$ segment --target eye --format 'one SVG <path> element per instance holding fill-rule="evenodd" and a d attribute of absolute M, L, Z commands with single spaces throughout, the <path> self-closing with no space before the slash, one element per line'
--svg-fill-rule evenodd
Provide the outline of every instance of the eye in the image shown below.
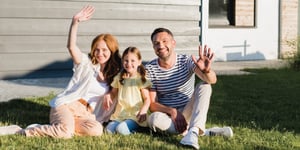
<path fill-rule="evenodd" d="M 124 59 L 124 63 L 128 63 L 128 59 Z"/>
<path fill-rule="evenodd" d="M 95 49 L 94 52 L 94 54 L 98 54 L 99 53 L 99 49 Z"/>
<path fill-rule="evenodd" d="M 154 45 L 159 45 L 159 42 L 154 42 Z"/>

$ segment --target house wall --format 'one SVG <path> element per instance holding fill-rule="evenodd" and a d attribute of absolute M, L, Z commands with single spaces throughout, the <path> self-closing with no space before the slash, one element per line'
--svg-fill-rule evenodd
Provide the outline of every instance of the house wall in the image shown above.
<path fill-rule="evenodd" d="M 285 58 L 292 57 L 297 51 L 298 28 L 299 21 L 298 20 L 298 0 L 281 0 L 281 8 L 280 19 L 281 17 L 280 24 L 281 24 L 280 29 L 281 29 L 280 32 L 280 58 Z"/>
<path fill-rule="evenodd" d="M 72 62 L 66 47 L 67 41 L 68 29 L 70 25 L 72 16 L 86 4 L 92 5 L 97 9 L 91 21 L 81 23 L 79 27 L 78 40 L 78 45 L 85 53 L 89 53 L 90 44 L 93 38 L 100 33 L 110 33 L 116 36 L 119 42 L 121 52 L 128 46 L 136 46 L 142 51 L 143 59 L 147 61 L 155 57 L 152 48 L 150 37 L 153 30 L 157 27 L 166 27 L 173 31 L 177 42 L 177 52 L 193 53 L 197 53 L 197 46 L 199 42 L 200 29 L 199 25 L 200 15 L 199 8 L 200 4 L 199 0 L 132 0 L 92 0 L 87 3 L 80 0 L 63 0 L 59 1 L 39 0 L 0 0 L 0 79 L 9 79 L 27 77 L 43 76 L 47 77 L 52 76 L 61 76 L 64 70 L 70 71 L 72 67 Z"/>
<path fill-rule="evenodd" d="M 250 27 L 250 22 L 241 20 L 236 20 L 238 23 L 238 25 L 224 26 L 214 26 L 203 29 L 203 30 L 207 31 L 203 34 L 205 42 L 214 50 L 215 54 L 215 61 L 234 61 L 257 60 L 274 60 L 278 59 L 279 41 L 279 0 L 255 0 L 255 25 Z M 235 5 L 235 9 L 237 17 L 235 18 L 244 18 L 248 16 L 251 18 L 251 12 L 253 15 L 253 9 L 245 8 L 246 5 L 253 6 L 253 0 L 240 0 L 240 3 Z M 207 20 L 204 17 L 203 20 Z"/>

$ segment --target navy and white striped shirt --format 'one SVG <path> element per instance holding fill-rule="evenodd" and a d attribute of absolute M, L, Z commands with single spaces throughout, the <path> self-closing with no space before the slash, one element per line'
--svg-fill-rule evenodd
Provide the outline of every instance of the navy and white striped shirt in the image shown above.
<path fill-rule="evenodd" d="M 157 91 L 157 97 L 158 102 L 166 106 L 177 108 L 181 108 L 185 106 L 192 96 L 194 89 L 194 81 L 195 83 L 194 71 L 195 65 L 191 57 L 183 54 L 177 54 L 176 62 L 174 66 L 170 69 L 164 69 L 160 67 L 158 63 L 158 59 L 155 59 L 149 62 L 146 66 L 147 74 L 147 78 L 149 78 L 153 84 L 151 90 Z"/>

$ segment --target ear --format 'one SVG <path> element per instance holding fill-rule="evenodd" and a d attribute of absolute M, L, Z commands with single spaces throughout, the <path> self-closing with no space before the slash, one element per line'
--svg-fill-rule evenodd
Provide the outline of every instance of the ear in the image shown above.
<path fill-rule="evenodd" d="M 176 42 L 173 38 L 172 43 L 175 47 L 176 43 Z"/>

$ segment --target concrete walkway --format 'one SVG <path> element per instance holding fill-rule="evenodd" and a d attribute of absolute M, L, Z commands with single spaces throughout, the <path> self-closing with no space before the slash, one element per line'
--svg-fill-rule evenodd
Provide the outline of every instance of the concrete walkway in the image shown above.
<path fill-rule="evenodd" d="M 38 96 L 46 96 L 52 92 L 56 94 L 62 91 L 66 86 L 71 77 L 65 77 L 63 78 L 43 78 L 27 79 L 5 80 L 0 80 L 0 102 L 8 101 L 12 99 Z M 270 60 L 266 61 L 246 61 L 224 62 L 213 62 L 213 69 L 216 71 L 217 75 L 231 75 L 248 74 L 250 73 L 240 70 L 246 68 L 279 68 L 287 65 L 287 62 L 279 60 Z"/>

